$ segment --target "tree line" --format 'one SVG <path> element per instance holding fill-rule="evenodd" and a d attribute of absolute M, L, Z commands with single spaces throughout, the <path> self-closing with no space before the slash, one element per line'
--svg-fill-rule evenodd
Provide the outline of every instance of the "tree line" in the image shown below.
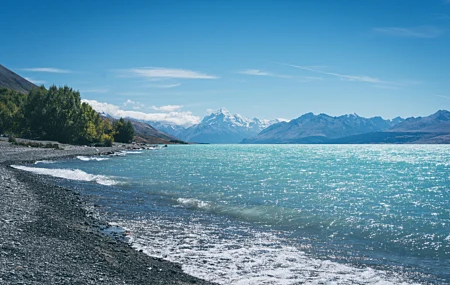
<path fill-rule="evenodd" d="M 80 93 L 67 86 L 61 87 L 57 87 L 53 85 L 48 90 L 43 86 L 32 89 L 28 94 L 24 94 L 4 88 L 0 88 L 0 133 L 4 133 L 31 139 L 48 140 L 58 141 L 62 143 L 79 144 L 92 144 L 108 146 L 112 145 L 113 141 L 120 142 L 129 142 L 133 139 L 134 133 L 134 129 L 131 123 L 121 118 L 113 123 L 109 120 L 100 116 L 89 104 L 81 102 Z"/>

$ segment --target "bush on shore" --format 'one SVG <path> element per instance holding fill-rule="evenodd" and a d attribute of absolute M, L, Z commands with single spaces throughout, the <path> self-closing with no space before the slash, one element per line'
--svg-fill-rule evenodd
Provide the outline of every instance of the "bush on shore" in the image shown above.
<path fill-rule="evenodd" d="M 8 138 L 8 142 L 12 143 L 13 144 L 17 144 L 17 142 L 14 136 L 10 135 Z"/>

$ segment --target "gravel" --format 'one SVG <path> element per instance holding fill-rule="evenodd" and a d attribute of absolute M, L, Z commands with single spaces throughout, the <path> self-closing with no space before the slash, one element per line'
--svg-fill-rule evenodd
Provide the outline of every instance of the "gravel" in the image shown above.
<path fill-rule="evenodd" d="M 92 155 L 120 150 L 124 147 L 100 148 L 63 145 L 64 150 L 59 150 L 13 146 L 4 140 L 0 140 L 0 284 L 212 284 L 183 273 L 180 265 L 156 258 L 150 257 L 132 248 L 119 237 L 101 233 L 100 228 L 109 227 L 106 223 L 89 214 L 83 197 L 72 191 L 55 185 L 47 178 L 11 168 L 8 165 L 80 155 Z"/>

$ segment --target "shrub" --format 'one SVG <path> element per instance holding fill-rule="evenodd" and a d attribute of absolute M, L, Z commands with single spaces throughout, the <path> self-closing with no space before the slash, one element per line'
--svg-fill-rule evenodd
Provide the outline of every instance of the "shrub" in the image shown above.
<path fill-rule="evenodd" d="M 17 144 L 17 141 L 15 137 L 11 135 L 10 135 L 8 139 L 8 143 L 9 142 L 13 144 Z"/>
<path fill-rule="evenodd" d="M 107 134 L 103 134 L 101 139 L 104 146 L 109 147 L 111 147 L 114 140 L 112 136 Z"/>

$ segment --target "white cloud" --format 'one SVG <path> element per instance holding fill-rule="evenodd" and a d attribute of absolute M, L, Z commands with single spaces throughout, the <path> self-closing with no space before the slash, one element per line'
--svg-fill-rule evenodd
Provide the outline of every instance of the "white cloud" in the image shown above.
<path fill-rule="evenodd" d="M 21 70 L 27 71 L 34 72 L 38 72 L 55 73 L 72 73 L 72 71 L 68 70 L 61 69 L 55 68 L 43 67 L 39 67 L 41 68 L 24 68 Z"/>
<path fill-rule="evenodd" d="M 27 80 L 37 85 L 42 85 L 47 83 L 46 81 L 42 80 L 38 80 L 31 78 L 27 77 L 23 77 Z"/>
<path fill-rule="evenodd" d="M 412 38 L 435 38 L 443 34 L 445 32 L 441 29 L 433 26 L 419 26 L 417 27 L 404 28 L 400 27 L 384 27 L 372 28 L 373 32 L 384 35 L 389 36 L 395 37 Z"/>
<path fill-rule="evenodd" d="M 269 72 L 263 71 L 256 69 L 249 69 L 241 71 L 240 71 L 237 73 L 248 75 L 261 76 L 265 76 L 283 78 L 291 78 L 291 76 L 283 75 L 281 75 Z"/>
<path fill-rule="evenodd" d="M 317 73 L 321 74 L 328 75 L 340 78 L 341 80 L 352 81 L 364 82 L 375 83 L 389 83 L 376 78 L 367 76 L 349 75 L 323 71 L 313 68 L 306 66 L 301 66 L 290 64 L 281 64 L 288 66 L 300 69 Z"/>
<path fill-rule="evenodd" d="M 152 109 L 159 111 L 166 112 L 174 112 L 181 109 L 184 106 L 180 105 L 165 105 L 167 106 L 155 107 L 157 106 L 152 106 Z"/>
<path fill-rule="evenodd" d="M 154 113 L 146 113 L 138 111 L 129 111 L 123 110 L 118 106 L 109 103 L 99 102 L 95 100 L 91 100 L 83 99 L 82 102 L 85 102 L 92 106 L 95 110 L 99 112 L 103 112 L 110 115 L 114 117 L 127 117 L 136 119 L 140 120 L 165 122 L 185 126 L 189 126 L 200 122 L 200 118 L 196 116 L 192 115 L 192 112 L 186 111 L 182 112 L 178 112 Z"/>
<path fill-rule="evenodd" d="M 153 67 L 149 68 L 133 68 L 125 71 L 130 75 L 155 80 L 153 79 L 164 78 L 169 79 L 167 78 L 175 79 L 173 78 L 182 79 L 217 79 L 217 76 L 210 75 L 190 70 L 182 69 L 162 68 Z"/>
<path fill-rule="evenodd" d="M 438 97 L 446 99 L 450 99 L 450 97 L 448 96 L 440 95 L 436 95 L 436 97 Z M 450 1 L 450 0 L 449 0 L 449 1 Z"/>
<path fill-rule="evenodd" d="M 133 101 L 128 99 L 124 102 L 123 106 L 126 107 L 130 105 L 131 105 L 131 106 L 134 110 L 138 110 L 146 106 L 144 106 L 144 105 L 138 102 Z"/>

